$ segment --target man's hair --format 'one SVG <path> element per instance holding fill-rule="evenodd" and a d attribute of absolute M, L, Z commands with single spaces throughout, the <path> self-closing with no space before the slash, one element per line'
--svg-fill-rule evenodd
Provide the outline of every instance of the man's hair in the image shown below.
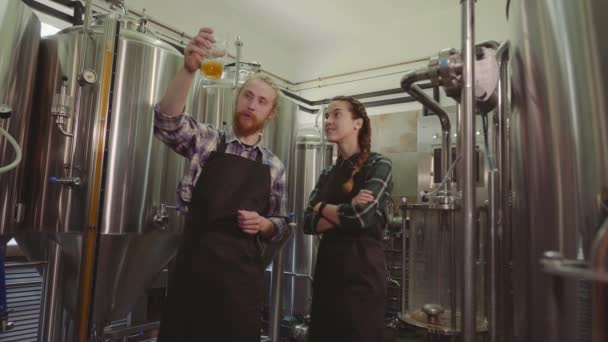
<path fill-rule="evenodd" d="M 271 110 L 272 116 L 276 115 L 279 111 L 279 102 L 280 92 L 279 88 L 274 79 L 267 75 L 262 73 L 257 73 L 248 77 L 246 81 L 241 85 L 238 91 L 237 96 L 235 100 L 236 102 L 246 84 L 254 80 L 258 80 L 263 82 L 270 86 L 275 92 L 275 97 L 273 101 L 273 106 Z"/>

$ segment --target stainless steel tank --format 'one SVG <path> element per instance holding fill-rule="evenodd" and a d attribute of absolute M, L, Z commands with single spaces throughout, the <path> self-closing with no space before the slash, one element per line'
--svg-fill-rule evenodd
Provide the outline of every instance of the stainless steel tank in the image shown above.
<path fill-rule="evenodd" d="M 70 28 L 43 39 L 40 47 L 39 78 L 36 94 L 37 102 L 27 162 L 28 193 L 26 221 L 17 235 L 18 241 L 31 259 L 50 259 L 54 244 L 59 245 L 62 272 L 54 278 L 58 288 L 57 321 L 61 321 L 61 311 L 65 310 L 71 322 L 64 322 L 68 326 L 86 319 L 87 302 L 92 301 L 92 327 L 98 335 L 108 321 L 125 317 L 146 287 L 174 254 L 177 246 L 180 220 L 171 206 L 175 205 L 175 190 L 181 174 L 180 164 L 171 161 L 168 148 L 153 136 L 153 108 L 182 64 L 182 56 L 176 49 L 160 40 L 149 29 L 146 33 L 138 32 L 138 21 L 112 14 L 95 20 L 90 31 L 85 55 L 80 54 L 84 39 L 81 27 Z M 59 332 L 57 336 L 50 336 L 48 340 L 58 340 L 63 332 Z M 88 299 L 88 283 L 92 286 L 92 297 Z M 81 74 L 80 66 L 84 66 L 85 72 Z"/>
<path fill-rule="evenodd" d="M 302 228 L 304 211 L 308 204 L 309 197 L 316 184 L 321 171 L 332 163 L 333 145 L 322 140 L 321 132 L 318 128 L 300 129 L 297 135 L 295 147 L 295 153 L 292 165 L 291 187 L 293 191 L 290 198 L 290 206 L 294 210 L 296 226 L 294 237 L 286 248 L 285 270 L 287 277 L 284 290 L 283 313 L 297 318 L 301 321 L 305 317 L 310 314 L 310 308 L 312 296 L 312 278 L 314 271 L 319 240 L 318 236 L 304 235 Z"/>
<path fill-rule="evenodd" d="M 590 334 L 590 302 L 586 284 L 577 280 L 580 276 L 562 278 L 563 282 L 558 287 L 542 269 L 540 261 L 546 251 L 556 251 L 553 255 L 560 262 L 560 256 L 570 261 L 585 264 L 590 262 L 592 241 L 607 215 L 608 183 L 608 42 L 608 23 L 605 18 L 608 8 L 608 2 L 603 0 L 557 1 L 511 0 L 509 11 L 510 41 L 510 64 L 512 72 L 512 92 L 513 110 L 510 120 L 512 155 L 513 216 L 512 221 L 513 247 L 513 338 L 508 341 L 588 341 Z M 606 306 L 605 302 L 594 302 L 599 306 Z"/>
<path fill-rule="evenodd" d="M 462 227 L 458 219 L 458 207 L 451 205 L 437 205 L 429 203 L 405 204 L 408 240 L 407 248 L 409 265 L 405 268 L 409 274 L 402 276 L 408 279 L 407 300 L 406 311 L 400 314 L 402 320 L 416 327 L 424 329 L 433 334 L 453 336 L 462 334 L 461 323 L 462 301 L 459 295 L 462 291 L 462 276 L 463 240 Z M 475 252 L 476 258 L 476 291 L 479 295 L 477 306 L 477 331 L 481 333 L 487 331 L 488 326 L 483 298 L 485 293 L 486 255 L 485 213 L 480 211 L 478 230 L 478 245 Z"/>
<path fill-rule="evenodd" d="M 30 8 L 25 5 L 19 0 L 6 0 L 0 3 L 0 39 L 2 46 L 0 50 L 0 127 L 7 131 L 17 142 L 20 146 L 23 154 L 27 154 L 27 138 L 29 131 L 30 114 L 36 69 L 41 26 L 40 21 Z M 23 179 L 24 163 L 22 162 L 17 168 L 0 175 L 0 246 L 4 245 L 12 237 L 15 227 L 23 217 L 23 200 L 20 190 Z M 0 166 L 4 166 L 12 162 L 15 158 L 15 153 L 13 148 L 3 136 L 0 140 Z"/>

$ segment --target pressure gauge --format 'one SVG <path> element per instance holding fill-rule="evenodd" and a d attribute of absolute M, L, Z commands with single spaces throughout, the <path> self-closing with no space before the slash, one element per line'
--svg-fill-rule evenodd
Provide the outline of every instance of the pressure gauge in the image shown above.
<path fill-rule="evenodd" d="M 87 69 L 83 71 L 81 75 L 79 75 L 79 81 L 81 85 L 91 85 L 97 82 L 97 75 L 95 71 L 91 69 Z"/>

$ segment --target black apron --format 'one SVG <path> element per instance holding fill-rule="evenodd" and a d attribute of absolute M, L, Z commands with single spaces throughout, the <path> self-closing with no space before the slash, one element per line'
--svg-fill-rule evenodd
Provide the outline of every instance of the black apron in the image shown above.
<path fill-rule="evenodd" d="M 332 229 L 323 235 L 319 246 L 313 284 L 313 298 L 311 312 L 310 342 L 379 342 L 383 341 L 386 288 L 386 279 L 385 258 L 381 238 L 381 223 L 369 230 L 352 230 Z M 341 186 L 350 176 L 352 169 L 336 167 L 329 176 L 328 182 L 321 191 L 320 200 L 329 204 L 349 203 L 358 192 L 363 181 L 361 172 L 355 176 L 355 186 L 350 194 L 342 192 Z"/>
<path fill-rule="evenodd" d="M 257 211 L 261 216 L 268 213 L 271 181 L 270 167 L 261 163 L 262 152 L 258 151 L 257 161 L 225 153 L 226 144 L 223 136 L 218 149 L 212 153 L 206 163 L 194 189 L 190 209 L 190 215 L 183 242 L 175 262 L 175 269 L 169 282 L 168 297 L 161 324 L 159 341 L 168 342 L 220 341 L 225 342 L 259 342 L 261 329 L 260 308 L 263 292 L 263 270 L 260 248 L 255 236 L 247 235 L 238 228 L 237 210 Z"/>

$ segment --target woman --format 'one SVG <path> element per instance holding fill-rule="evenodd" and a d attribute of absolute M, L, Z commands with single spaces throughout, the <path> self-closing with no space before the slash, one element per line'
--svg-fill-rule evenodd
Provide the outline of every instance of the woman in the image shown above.
<path fill-rule="evenodd" d="M 349 97 L 335 97 L 330 104 L 326 116 L 325 134 L 328 141 L 337 143 L 339 154 L 337 162 L 323 171 L 312 193 L 305 213 L 304 230 L 305 234 L 322 234 L 314 277 L 313 296 L 311 315 L 310 342 L 327 341 L 380 342 L 383 338 L 386 284 L 386 276 L 384 254 L 382 244 L 382 229 L 387 219 L 382 209 L 385 201 L 390 199 L 392 162 L 381 154 L 370 152 L 371 128 L 365 108 L 359 101 Z"/>

